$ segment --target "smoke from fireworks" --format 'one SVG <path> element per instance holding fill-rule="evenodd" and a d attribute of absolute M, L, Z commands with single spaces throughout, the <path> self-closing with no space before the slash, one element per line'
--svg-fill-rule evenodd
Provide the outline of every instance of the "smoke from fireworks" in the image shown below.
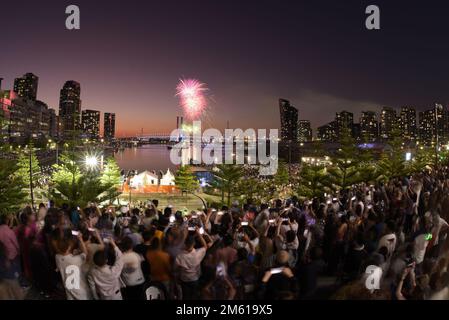
<path fill-rule="evenodd" d="M 205 93 L 208 89 L 205 84 L 197 80 L 193 79 L 181 79 L 177 87 L 177 92 L 176 96 L 178 96 L 180 100 L 180 106 L 182 107 L 187 118 L 191 120 L 195 120 L 200 117 L 207 106 L 207 99 Z"/>

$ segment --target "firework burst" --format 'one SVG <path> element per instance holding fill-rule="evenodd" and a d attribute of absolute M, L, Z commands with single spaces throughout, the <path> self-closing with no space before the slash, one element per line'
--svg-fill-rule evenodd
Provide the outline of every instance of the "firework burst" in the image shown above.
<path fill-rule="evenodd" d="M 180 100 L 180 106 L 182 107 L 187 118 L 191 120 L 195 120 L 200 117 L 207 106 L 207 99 L 205 93 L 208 89 L 205 84 L 197 80 L 193 79 L 181 79 L 177 87 L 177 92 L 176 96 L 178 96 Z"/>

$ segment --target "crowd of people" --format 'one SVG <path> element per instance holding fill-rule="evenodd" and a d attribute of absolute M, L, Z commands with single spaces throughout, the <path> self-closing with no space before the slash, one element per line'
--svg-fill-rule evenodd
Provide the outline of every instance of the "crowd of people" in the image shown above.
<path fill-rule="evenodd" d="M 24 299 L 29 286 L 48 299 L 91 300 L 142 300 L 163 299 L 167 300 L 344 299 L 441 300 L 449 299 L 448 245 L 449 185 L 449 171 L 440 170 L 372 185 L 362 183 L 315 199 L 278 199 L 266 204 L 258 205 L 233 203 L 231 207 L 209 208 L 199 211 L 180 211 L 172 207 L 160 208 L 157 200 L 149 201 L 143 208 L 111 207 L 98 208 L 94 203 L 83 209 L 40 204 L 37 212 L 28 206 L 17 214 L 2 216 L 0 223 L 0 299 Z M 373 266 L 379 270 L 378 279 L 368 284 Z M 323 279 L 331 279 L 331 285 L 323 286 Z"/>

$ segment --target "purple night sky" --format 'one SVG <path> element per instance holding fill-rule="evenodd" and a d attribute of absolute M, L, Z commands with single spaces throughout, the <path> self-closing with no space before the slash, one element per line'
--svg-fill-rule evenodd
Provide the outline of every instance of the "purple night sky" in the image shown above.
<path fill-rule="evenodd" d="M 300 119 L 310 119 L 314 128 L 331 120 L 337 111 L 346 110 L 355 112 L 356 120 L 363 109 L 379 110 L 383 106 L 414 106 L 421 111 L 436 102 L 449 103 L 449 25 L 446 18 L 446 1 L 374 1 L 352 0 L 338 1 L 260 0 L 124 1 L 4 0 L 1 5 L 0 21 L 2 48 L 0 55 L 0 76 L 5 78 L 3 88 L 11 89 L 14 78 L 30 71 L 40 77 L 38 98 L 58 110 L 59 91 L 67 79 L 81 82 L 83 108 L 117 113 L 119 135 L 129 135 L 144 132 L 169 132 L 175 127 L 177 115 L 182 115 L 175 92 L 179 78 L 196 78 L 208 84 L 214 101 L 210 108 L 208 126 L 224 129 L 227 119 L 234 128 L 279 128 L 278 101 L 280 97 L 288 99 L 299 109 Z M 381 31 L 365 30 L 365 7 L 376 3 L 381 9 Z M 81 31 L 65 30 L 65 6 L 77 4 L 81 10 Z"/>

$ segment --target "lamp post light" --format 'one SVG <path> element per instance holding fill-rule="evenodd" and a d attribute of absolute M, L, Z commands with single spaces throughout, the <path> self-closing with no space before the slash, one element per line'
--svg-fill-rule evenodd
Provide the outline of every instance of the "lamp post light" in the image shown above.
<path fill-rule="evenodd" d="M 97 157 L 92 155 L 87 155 L 85 158 L 85 164 L 88 170 L 93 170 L 97 169 L 99 162 Z"/>
<path fill-rule="evenodd" d="M 129 190 L 129 201 L 128 205 L 130 209 L 131 208 L 132 196 L 131 178 L 131 176 L 130 172 L 129 170 L 127 177 L 126 181 L 127 181 L 128 186 Z"/>
<path fill-rule="evenodd" d="M 51 139 L 49 139 L 48 142 L 50 149 L 55 149 L 56 153 L 56 165 L 59 165 L 59 141 L 54 141 Z"/>
<path fill-rule="evenodd" d="M 32 147 L 30 147 L 29 154 L 29 169 L 30 187 L 30 192 L 32 209 L 34 210 L 35 209 L 34 200 L 33 180 L 33 176 L 32 161 Z"/>
<path fill-rule="evenodd" d="M 439 142 L 439 131 L 438 114 L 438 109 L 436 103 L 435 106 L 435 110 L 434 108 L 435 118 L 436 141 L 435 150 L 435 156 L 436 166 L 438 166 L 438 160 Z"/>

